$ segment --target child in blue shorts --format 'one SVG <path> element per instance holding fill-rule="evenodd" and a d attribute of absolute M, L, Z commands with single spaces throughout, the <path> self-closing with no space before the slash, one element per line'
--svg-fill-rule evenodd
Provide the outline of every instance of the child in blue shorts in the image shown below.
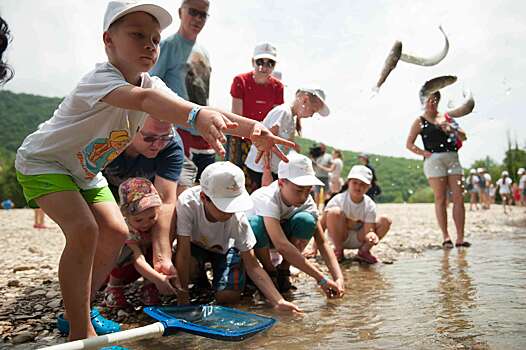
<path fill-rule="evenodd" d="M 176 208 L 177 216 L 177 248 L 175 257 L 183 292 L 178 293 L 178 304 L 185 304 L 189 302 L 187 289 L 190 281 L 195 282 L 203 271 L 205 262 L 210 262 L 213 270 L 213 286 L 217 302 L 223 304 L 239 303 L 245 280 L 245 270 L 273 306 L 279 310 L 300 312 L 297 306 L 284 300 L 275 287 L 265 270 L 258 263 L 253 250 L 256 240 L 244 211 L 250 209 L 253 203 L 245 188 L 245 178 L 242 169 L 229 162 L 217 162 L 206 167 L 202 174 L 200 181 L 201 185 L 187 189 L 179 197 Z"/>
<path fill-rule="evenodd" d="M 90 304 L 96 291 L 100 288 L 114 264 L 128 233 L 125 222 L 101 172 L 103 168 L 125 149 L 142 126 L 147 115 L 187 127 L 194 127 L 220 155 L 225 155 L 221 143 L 226 142 L 224 133 L 228 128 L 232 134 L 251 138 L 261 150 L 278 152 L 275 143 L 293 144 L 278 138 L 259 123 L 230 113 L 223 113 L 208 107 L 202 107 L 179 98 L 159 79 L 148 74 L 158 58 L 161 31 L 171 23 L 172 18 L 166 10 L 156 5 L 140 4 L 130 1 L 110 1 L 104 17 L 103 40 L 108 61 L 100 64 L 82 78 L 71 94 L 64 99 L 51 118 L 25 139 L 17 154 L 15 164 L 18 179 L 23 188 L 25 198 L 31 207 L 41 207 L 61 228 L 66 238 L 66 244 L 59 263 L 59 278 L 66 314 L 59 317 L 59 328 L 64 332 L 69 332 L 69 340 L 81 339 L 119 330 L 119 325 L 102 317 L 95 309 L 90 312 Z"/>
<path fill-rule="evenodd" d="M 315 177 L 311 159 L 292 151 L 289 155 L 289 162 L 280 162 L 278 168 L 278 179 L 268 186 L 260 188 L 251 194 L 254 205 L 249 217 L 250 224 L 257 240 L 255 247 L 256 254 L 266 271 L 272 276 L 276 276 L 279 292 L 286 292 L 291 288 L 289 268 L 291 264 L 315 279 L 328 297 L 338 297 L 344 294 L 344 282 L 342 273 L 333 251 L 323 237 L 320 225 L 318 221 L 318 212 L 316 204 L 310 194 L 312 186 L 324 184 Z M 333 278 L 329 279 L 317 268 L 306 259 L 301 253 L 313 235 Z M 270 249 L 271 245 L 283 256 L 283 262 L 275 268 L 272 263 L 270 256 Z"/>

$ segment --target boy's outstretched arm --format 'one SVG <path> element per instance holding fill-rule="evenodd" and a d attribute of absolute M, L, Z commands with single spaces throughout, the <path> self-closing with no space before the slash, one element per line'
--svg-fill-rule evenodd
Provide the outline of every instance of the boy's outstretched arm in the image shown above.
<path fill-rule="evenodd" d="M 147 262 L 145 257 L 139 246 L 136 244 L 127 244 L 133 252 L 133 260 L 134 266 L 141 276 L 153 283 L 154 283 L 161 294 L 170 295 L 175 294 L 176 290 L 172 286 L 169 279 L 175 276 L 169 276 L 162 274 L 158 272 Z"/>
<path fill-rule="evenodd" d="M 325 262 L 335 282 L 338 287 L 338 297 L 342 297 L 345 291 L 344 278 L 339 264 L 335 255 L 328 242 L 325 238 L 323 234 L 323 230 L 320 221 L 318 220 L 314 234 L 315 242 L 319 250 L 321 255 Z"/>
<path fill-rule="evenodd" d="M 285 300 L 277 290 L 272 281 L 264 269 L 259 264 L 253 250 L 251 250 L 240 253 L 246 268 L 248 275 L 269 301 L 276 309 L 282 311 L 303 312 L 296 305 Z"/>
<path fill-rule="evenodd" d="M 114 106 L 126 109 L 143 111 L 155 118 L 173 123 L 181 126 L 190 127 L 187 122 L 190 111 L 197 105 L 158 89 L 135 87 L 137 86 L 122 86 L 114 90 L 105 96 L 102 101 Z M 195 127 L 199 133 L 211 146 L 218 153 L 224 157 L 225 151 L 222 145 L 226 140 L 224 133 L 227 129 L 237 127 L 237 124 L 233 123 L 222 114 L 212 109 L 203 108 L 199 113 L 196 119 Z"/>

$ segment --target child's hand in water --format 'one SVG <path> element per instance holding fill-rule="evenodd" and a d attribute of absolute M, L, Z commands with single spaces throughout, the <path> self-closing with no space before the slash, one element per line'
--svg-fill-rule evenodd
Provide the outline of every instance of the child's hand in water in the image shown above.
<path fill-rule="evenodd" d="M 285 299 L 282 299 L 274 306 L 277 310 L 281 311 L 297 313 L 303 313 L 303 312 L 299 307 L 292 303 L 285 300 Z"/>
<path fill-rule="evenodd" d="M 340 289 L 336 283 L 332 280 L 328 279 L 321 287 L 328 298 L 338 298 L 343 296 L 343 291 L 340 291 Z"/>
<path fill-rule="evenodd" d="M 176 290 L 172 284 L 170 280 L 177 276 L 172 276 L 162 275 L 159 280 L 155 282 L 155 284 L 160 293 L 164 295 L 171 295 L 176 294 Z"/>

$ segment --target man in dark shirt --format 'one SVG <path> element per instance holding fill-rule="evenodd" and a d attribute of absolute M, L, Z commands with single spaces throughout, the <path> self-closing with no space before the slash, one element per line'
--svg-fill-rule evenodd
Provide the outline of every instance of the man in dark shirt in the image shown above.
<path fill-rule="evenodd" d="M 177 187 L 181 172 L 184 156 L 182 142 L 178 134 L 170 123 L 163 122 L 148 116 L 143 127 L 137 134 L 125 151 L 109 164 L 103 172 L 115 197 L 118 198 L 118 186 L 127 179 L 133 177 L 143 177 L 152 181 L 163 201 L 162 209 L 155 227 L 152 231 L 153 257 L 154 267 L 157 271 L 172 275 L 176 273 L 171 260 L 171 233 L 176 222 L 172 223 L 177 197 Z"/>

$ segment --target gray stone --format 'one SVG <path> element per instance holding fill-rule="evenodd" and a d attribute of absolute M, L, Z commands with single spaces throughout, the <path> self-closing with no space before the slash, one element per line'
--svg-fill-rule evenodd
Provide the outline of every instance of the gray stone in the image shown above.
<path fill-rule="evenodd" d="M 28 331 L 24 331 L 20 333 L 15 335 L 11 340 L 11 343 L 15 344 L 19 344 L 24 343 L 31 341 L 35 338 L 35 333 Z"/>
<path fill-rule="evenodd" d="M 59 308 L 61 304 L 61 300 L 59 299 L 55 300 L 54 300 L 48 303 L 47 306 L 53 309 Z"/>
<path fill-rule="evenodd" d="M 53 291 L 48 291 L 45 296 L 46 298 L 51 299 L 61 295 L 61 293 L 57 291 L 51 290 Z"/>
<path fill-rule="evenodd" d="M 29 294 L 29 296 L 39 296 L 46 295 L 46 290 L 38 289 Z"/>
<path fill-rule="evenodd" d="M 20 285 L 20 281 L 18 280 L 10 280 L 9 282 L 8 280 L 7 286 L 10 287 L 19 287 Z"/>
<path fill-rule="evenodd" d="M 14 268 L 13 271 L 14 272 L 16 273 L 17 272 L 31 270 L 36 268 L 33 266 L 18 266 Z"/>

